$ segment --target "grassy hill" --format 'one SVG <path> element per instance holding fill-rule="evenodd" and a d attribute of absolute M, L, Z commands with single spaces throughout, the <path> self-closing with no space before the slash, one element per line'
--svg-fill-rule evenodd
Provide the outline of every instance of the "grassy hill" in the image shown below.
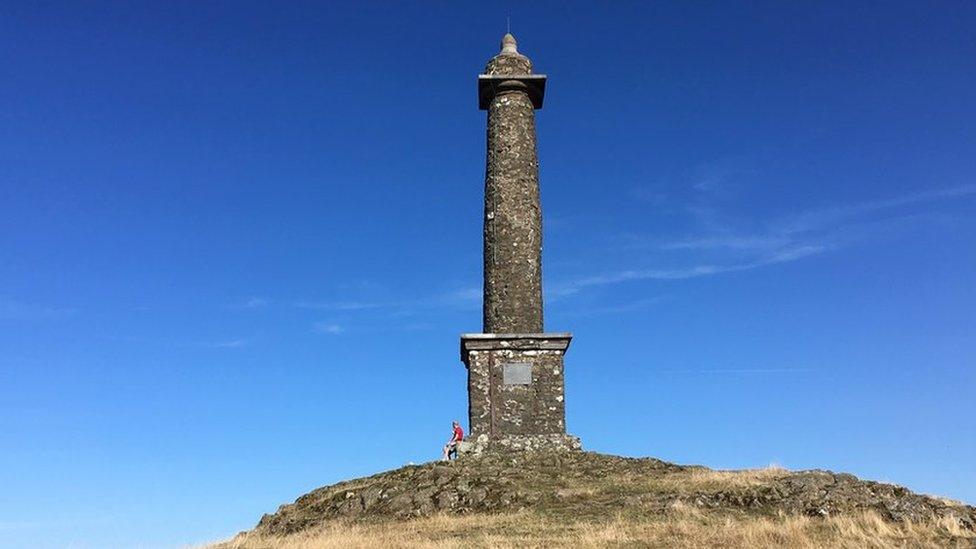
<path fill-rule="evenodd" d="M 472 456 L 452 463 L 432 463 L 407 467 L 314 490 L 264 518 L 251 530 L 213 548 L 445 547 L 549 547 L 553 546 L 698 547 L 976 547 L 976 509 L 957 502 L 916 494 L 896 485 L 860 480 L 851 475 L 820 471 L 793 472 L 775 468 L 740 471 L 715 471 L 703 467 L 674 465 L 650 458 L 635 459 L 584 452 Z"/>

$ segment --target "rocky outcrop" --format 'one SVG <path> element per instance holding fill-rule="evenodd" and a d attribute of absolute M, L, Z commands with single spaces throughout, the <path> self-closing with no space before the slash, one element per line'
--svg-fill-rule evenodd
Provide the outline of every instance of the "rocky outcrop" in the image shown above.
<path fill-rule="evenodd" d="M 750 473 L 716 472 L 701 467 L 676 465 L 649 458 L 626 458 L 593 453 L 591 452 L 517 452 L 474 456 L 451 462 L 437 462 L 403 468 L 314 490 L 261 519 L 256 530 L 264 534 L 284 534 L 297 532 L 340 518 L 357 520 L 398 519 L 431 515 L 436 512 L 457 513 L 501 512 L 528 509 L 575 518 L 611 516 L 627 508 L 639 508 L 642 513 L 664 513 L 677 503 L 716 512 L 774 515 L 784 513 L 821 517 L 872 510 L 891 521 L 955 520 L 962 529 L 976 529 L 976 508 L 914 493 L 900 486 L 857 479 L 853 475 L 819 471 Z"/>

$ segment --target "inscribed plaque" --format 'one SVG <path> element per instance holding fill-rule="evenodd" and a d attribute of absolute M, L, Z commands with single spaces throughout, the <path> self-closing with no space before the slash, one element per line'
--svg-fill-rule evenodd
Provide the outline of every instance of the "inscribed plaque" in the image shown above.
<path fill-rule="evenodd" d="M 531 384 L 532 378 L 532 363 L 505 363 L 503 366 L 503 383 L 506 385 L 527 385 Z"/>

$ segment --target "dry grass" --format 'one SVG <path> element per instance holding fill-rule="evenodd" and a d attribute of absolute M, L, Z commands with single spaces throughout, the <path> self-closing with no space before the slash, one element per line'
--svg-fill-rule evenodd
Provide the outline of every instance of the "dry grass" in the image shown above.
<path fill-rule="evenodd" d="M 713 470 L 702 467 L 698 467 L 666 473 L 660 476 L 636 476 L 630 477 L 610 476 L 585 486 L 564 489 L 560 492 L 565 496 L 579 495 L 588 496 L 595 493 L 614 494 L 666 493 L 682 495 L 687 495 L 701 492 L 710 493 L 722 491 L 729 492 L 764 485 L 790 474 L 788 470 L 774 466 L 764 468 L 745 470 Z"/>
<path fill-rule="evenodd" d="M 976 546 L 976 534 L 962 529 L 952 518 L 930 523 L 891 523 L 872 513 L 822 519 L 802 516 L 752 517 L 722 513 L 707 513 L 683 504 L 676 504 L 664 515 L 621 515 L 606 521 L 569 523 L 529 512 L 488 515 L 441 515 L 407 521 L 392 521 L 370 524 L 337 522 L 320 529 L 284 537 L 263 537 L 245 533 L 213 548 L 228 549 L 271 549 L 391 548 L 410 547 L 434 549 L 479 547 L 488 548 L 543 547 L 704 547 L 879 548 L 898 547 L 931 548 L 951 546 L 968 547 Z"/>
<path fill-rule="evenodd" d="M 779 467 L 771 466 L 766 468 L 745 470 L 713 470 L 705 468 L 695 468 L 685 471 L 668 474 L 661 478 L 649 479 L 655 485 L 651 488 L 663 491 L 682 493 L 689 493 L 701 491 L 709 492 L 722 490 L 729 491 L 739 488 L 746 488 L 768 484 L 771 481 L 788 475 L 789 471 Z"/>

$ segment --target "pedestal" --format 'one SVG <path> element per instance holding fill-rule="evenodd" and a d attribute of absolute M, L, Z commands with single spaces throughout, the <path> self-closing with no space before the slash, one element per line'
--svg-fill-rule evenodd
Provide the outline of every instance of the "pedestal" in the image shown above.
<path fill-rule="evenodd" d="M 470 439 L 479 450 L 491 448 L 517 450 L 580 449 L 579 439 L 565 434 L 564 355 L 572 338 L 570 333 L 535 333 L 531 334 L 465 334 L 461 336 L 461 358 L 468 370 L 469 416 Z"/>

